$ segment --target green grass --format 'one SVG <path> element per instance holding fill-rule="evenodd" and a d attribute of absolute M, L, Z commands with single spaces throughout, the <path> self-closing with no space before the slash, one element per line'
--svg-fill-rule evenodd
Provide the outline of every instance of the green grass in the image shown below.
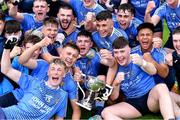
<path fill-rule="evenodd" d="M 169 30 L 165 21 L 163 23 L 163 46 L 165 44 L 168 39 L 169 35 Z"/>

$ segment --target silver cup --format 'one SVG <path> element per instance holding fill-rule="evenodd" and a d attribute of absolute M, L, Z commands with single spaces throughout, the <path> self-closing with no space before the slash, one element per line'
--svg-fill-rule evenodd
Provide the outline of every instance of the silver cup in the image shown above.
<path fill-rule="evenodd" d="M 105 89 L 106 89 L 107 86 L 105 82 L 100 80 L 97 77 L 89 76 L 84 78 L 86 78 L 85 85 L 86 83 L 86 88 L 88 89 L 89 93 L 87 96 L 84 91 L 79 84 L 78 82 L 78 86 L 79 88 L 83 94 L 83 96 L 82 100 L 80 100 L 77 102 L 75 103 L 82 107 L 90 111 L 91 110 L 93 106 L 94 100 L 107 100 L 102 98 L 108 98 L 108 97 L 111 94 L 112 90 L 112 86 L 110 90 L 108 90 L 109 91 L 108 94 L 107 93 L 107 90 L 105 90 L 106 92 L 104 95 L 106 96 L 100 96 L 99 97 L 98 93 L 103 90 Z M 109 95 L 107 96 L 105 95 Z"/>

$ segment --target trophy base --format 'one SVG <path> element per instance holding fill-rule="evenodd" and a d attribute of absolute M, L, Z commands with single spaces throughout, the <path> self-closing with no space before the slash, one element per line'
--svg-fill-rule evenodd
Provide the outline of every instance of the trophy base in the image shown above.
<path fill-rule="evenodd" d="M 86 102 L 88 101 L 82 100 L 80 101 L 75 103 L 82 107 L 90 111 L 92 110 L 92 106 L 91 103 Z"/>

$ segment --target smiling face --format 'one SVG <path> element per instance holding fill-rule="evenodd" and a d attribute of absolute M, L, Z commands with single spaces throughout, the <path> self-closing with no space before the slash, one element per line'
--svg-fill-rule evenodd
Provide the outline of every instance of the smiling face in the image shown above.
<path fill-rule="evenodd" d="M 65 66 L 60 64 L 51 63 L 48 70 L 48 78 L 49 76 L 48 83 L 49 87 L 54 88 L 58 88 L 58 87 L 66 73 Z"/>
<path fill-rule="evenodd" d="M 150 52 L 153 46 L 153 41 L 152 43 L 153 38 L 153 34 L 152 30 L 151 30 L 148 28 L 143 28 L 145 29 L 141 29 L 138 34 L 137 36 L 137 40 L 138 40 L 141 46 L 142 51 L 145 52 Z"/>
<path fill-rule="evenodd" d="M 130 11 L 126 10 L 125 11 L 121 10 L 119 10 L 116 16 L 119 24 L 122 29 L 124 30 L 128 28 L 130 24 L 130 23 L 134 16 L 133 15 Z"/>
<path fill-rule="evenodd" d="M 86 56 L 86 55 L 89 51 L 93 44 L 90 37 L 82 36 L 78 36 L 77 38 L 76 45 L 79 47 L 80 51 L 80 55 L 82 56 Z"/>
<path fill-rule="evenodd" d="M 44 25 L 42 29 L 42 34 L 43 32 L 44 37 L 47 36 L 53 40 L 55 40 L 56 37 L 58 33 L 58 26 L 55 24 L 49 23 L 45 25 Z"/>
<path fill-rule="evenodd" d="M 34 1 L 33 7 L 33 11 L 35 14 L 36 20 L 39 21 L 43 21 L 46 16 L 46 15 L 49 10 L 49 8 L 47 2 L 42 0 L 38 0 Z"/>
<path fill-rule="evenodd" d="M 131 50 L 129 46 L 128 45 L 123 48 L 117 49 L 113 49 L 115 59 L 117 60 L 118 64 L 122 66 L 127 66 L 125 65 L 129 64 L 130 60 L 130 50 Z"/>
<path fill-rule="evenodd" d="M 177 33 L 173 35 L 173 45 L 175 49 L 179 56 L 180 54 L 180 33 Z"/>
<path fill-rule="evenodd" d="M 113 30 L 113 23 L 112 19 L 105 19 L 107 20 L 96 21 L 97 30 L 99 33 L 101 37 L 107 37 L 109 34 L 110 36 Z"/>
<path fill-rule="evenodd" d="M 79 55 L 79 52 L 75 49 L 69 46 L 63 48 L 60 56 L 61 60 L 65 62 L 66 66 L 69 68 L 73 66 L 73 65 L 76 61 Z"/>
<path fill-rule="evenodd" d="M 71 9 L 61 8 L 60 8 L 58 13 L 57 16 L 58 17 L 61 28 L 64 30 L 68 29 L 72 21 L 73 19 L 74 21 L 73 11 Z"/>

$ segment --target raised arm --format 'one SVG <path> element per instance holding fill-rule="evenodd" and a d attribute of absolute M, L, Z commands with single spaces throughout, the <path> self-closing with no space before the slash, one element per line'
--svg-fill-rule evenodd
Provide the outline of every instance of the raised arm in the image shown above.
<path fill-rule="evenodd" d="M 31 57 L 34 51 L 37 51 L 35 50 L 40 49 L 44 46 L 46 46 L 50 44 L 51 42 L 52 44 L 52 40 L 50 38 L 46 37 L 39 42 L 34 45 L 30 48 L 24 51 L 19 58 L 19 63 L 24 65 L 25 66 L 26 66 L 31 69 L 32 69 L 36 68 L 37 64 L 37 60 L 36 59 L 32 59 Z"/>
<path fill-rule="evenodd" d="M 150 16 L 152 10 L 155 8 L 155 4 L 154 1 L 149 1 L 147 5 L 146 12 L 145 10 L 144 22 L 149 22 L 155 25 L 155 27 L 160 20 L 160 17 L 157 15 L 153 15 L 151 18 L 151 14 Z"/>
<path fill-rule="evenodd" d="M 113 57 L 112 52 L 106 49 L 101 49 L 99 53 L 100 53 L 101 58 L 100 63 L 101 61 L 101 64 L 111 67 L 113 66 L 115 62 L 115 58 Z"/>
<path fill-rule="evenodd" d="M 11 4 L 13 3 L 8 3 L 9 11 L 8 11 L 10 16 L 14 18 L 18 21 L 21 22 L 24 18 L 23 14 L 19 12 L 18 11 L 18 6 L 16 5 Z"/>
<path fill-rule="evenodd" d="M 48 62 L 50 62 L 52 59 L 57 58 L 58 58 L 58 56 L 54 56 L 50 54 L 47 48 L 48 47 L 43 47 L 42 49 L 43 53 L 41 55 L 42 58 Z M 58 52 L 58 54 L 60 54 L 60 50 L 56 52 Z M 57 49 L 56 48 L 56 50 L 57 50 Z"/>
<path fill-rule="evenodd" d="M 124 79 L 124 73 L 123 72 L 119 72 L 116 77 L 115 80 L 114 80 L 112 85 L 113 89 L 112 93 L 110 97 L 110 98 L 113 102 L 115 100 L 119 97 L 120 89 L 120 85 L 121 83 Z M 114 67 L 115 69 L 117 68 L 115 67 Z M 113 69 L 113 68 L 112 67 L 112 69 Z"/>
<path fill-rule="evenodd" d="M 14 67 L 13 69 L 11 65 L 10 54 L 10 48 L 11 50 L 16 43 L 13 41 L 7 40 L 5 44 L 4 49 L 1 60 L 1 72 L 15 82 L 18 83 L 19 80 L 21 75 L 21 72 L 14 69 Z"/>

